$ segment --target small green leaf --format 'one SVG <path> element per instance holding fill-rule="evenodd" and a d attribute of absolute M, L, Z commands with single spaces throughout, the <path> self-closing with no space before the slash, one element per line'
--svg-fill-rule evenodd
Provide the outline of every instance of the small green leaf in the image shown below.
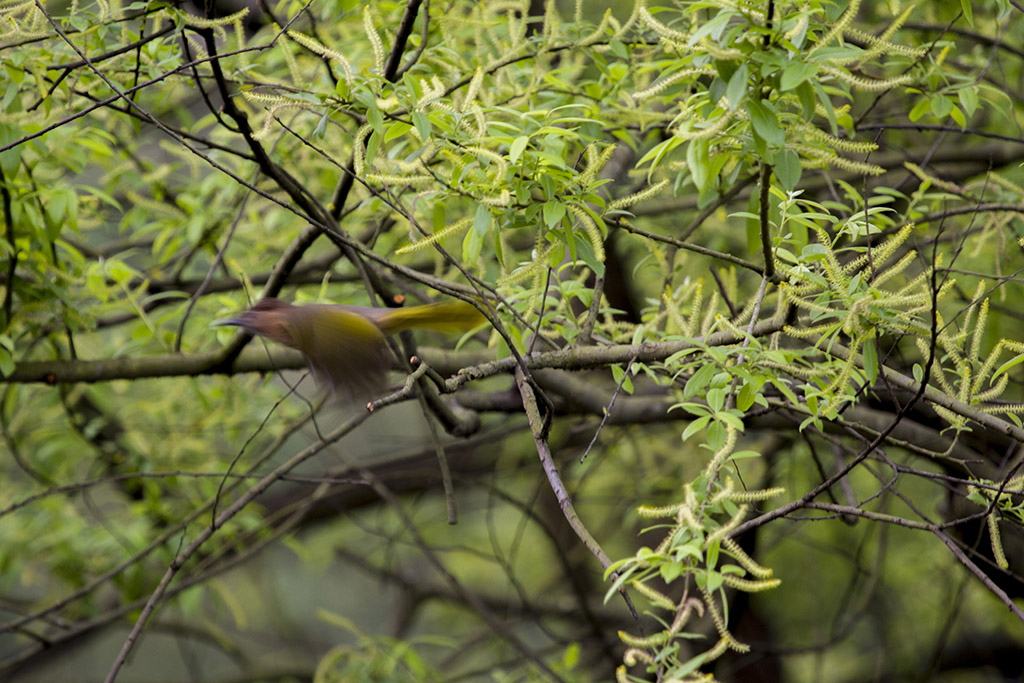
<path fill-rule="evenodd" d="M 412 129 L 412 126 L 404 122 L 398 121 L 388 124 L 384 137 L 384 141 L 387 142 L 402 137 Z"/>
<path fill-rule="evenodd" d="M 530 140 L 529 136 L 519 136 L 511 143 L 509 151 L 509 155 L 511 163 L 515 164 L 525 149 Z"/>
<path fill-rule="evenodd" d="M 746 64 L 742 64 L 734 73 L 729 80 L 726 95 L 730 110 L 736 110 L 742 101 L 747 91 L 749 72 L 748 68 Z"/>
<path fill-rule="evenodd" d="M 818 67 L 817 65 L 799 61 L 793 61 L 786 67 L 781 76 L 780 81 L 780 90 L 784 92 L 795 88 L 811 78 L 816 74 Z"/>
<path fill-rule="evenodd" d="M 111 259 L 106 262 L 106 272 L 117 284 L 124 285 L 133 278 L 136 274 L 134 270 L 122 261 L 117 259 Z"/>
<path fill-rule="evenodd" d="M 706 552 L 706 565 L 709 570 L 714 569 L 717 565 L 720 549 L 720 543 L 716 542 L 710 544 Z M 711 587 L 709 583 L 709 592 L 716 589 Z"/>
<path fill-rule="evenodd" d="M 970 26 L 974 27 L 973 18 L 973 12 L 971 2 L 970 0 L 961 0 L 961 4 L 964 16 Z"/>
<path fill-rule="evenodd" d="M 710 416 L 703 416 L 691 422 L 685 429 L 681 437 L 683 441 L 687 441 L 689 437 L 703 429 L 711 419 Z"/>
<path fill-rule="evenodd" d="M 797 154 L 793 151 L 788 149 L 776 157 L 776 162 L 774 168 L 775 174 L 779 181 L 787 191 L 792 191 L 796 186 L 800 179 L 802 172 L 802 168 L 800 160 Z"/>
<path fill-rule="evenodd" d="M 743 385 L 738 393 L 736 407 L 741 411 L 746 412 L 753 404 L 757 392 L 752 384 L 747 383 Z"/>
<path fill-rule="evenodd" d="M 692 177 L 695 184 L 699 190 L 703 190 L 710 183 L 713 178 L 710 172 L 710 164 L 709 141 L 705 139 L 700 139 L 691 141 L 687 150 L 687 163 Z"/>
<path fill-rule="evenodd" d="M 685 384 L 682 398 L 685 400 L 698 394 L 704 387 L 708 385 L 715 372 L 715 366 L 712 364 L 706 364 L 693 374 Z"/>
<path fill-rule="evenodd" d="M 9 178 L 13 176 L 17 171 L 20 161 L 21 151 L 24 147 L 20 145 L 0 153 L 0 170 Z M 16 141 L 22 137 L 21 130 L 9 124 L 0 124 L 0 147 L 3 147 Z"/>
<path fill-rule="evenodd" d="M 700 668 L 705 662 L 709 654 L 705 652 L 698 655 L 690 659 L 680 666 L 671 670 L 671 674 L 674 679 L 680 680 L 688 677 L 692 673 Z"/>
<path fill-rule="evenodd" d="M 717 413 L 723 409 L 725 398 L 725 392 L 720 388 L 713 388 L 708 391 L 706 395 L 706 399 L 711 410 Z"/>
<path fill-rule="evenodd" d="M 990 384 L 994 383 L 999 377 L 1001 375 L 1014 367 L 1024 361 L 1024 354 L 1020 354 L 1009 360 L 1000 366 L 993 374 L 990 381 Z M 915 379 L 917 375 L 915 371 Z"/>
<path fill-rule="evenodd" d="M 422 112 L 413 112 L 412 117 L 413 122 L 419 134 L 421 141 L 426 142 L 430 137 L 432 129 L 431 123 L 427 115 Z"/>
<path fill-rule="evenodd" d="M 483 204 L 478 205 L 474 216 L 472 232 L 476 233 L 481 237 L 489 232 L 492 226 L 493 221 L 492 216 L 488 208 Z"/>
<path fill-rule="evenodd" d="M 564 204 L 560 202 L 552 200 L 548 201 L 543 204 L 543 216 L 545 225 L 549 228 L 555 227 L 562 219 L 566 213 L 566 208 Z"/>
<path fill-rule="evenodd" d="M 325 137 L 327 124 L 329 118 L 328 113 L 330 113 L 326 110 L 317 125 L 315 129 L 313 134 L 315 138 L 322 139 Z"/>
<path fill-rule="evenodd" d="M 805 82 L 796 87 L 796 92 L 801 105 L 802 114 L 805 120 L 811 120 L 814 115 L 816 101 L 814 88 L 810 82 Z"/>
<path fill-rule="evenodd" d="M 783 131 L 779 126 L 775 112 L 762 101 L 747 99 L 747 107 L 754 130 L 763 140 L 771 145 L 781 146 L 785 140 Z"/>
<path fill-rule="evenodd" d="M 372 132 L 369 137 L 366 144 L 365 159 L 368 164 L 374 160 L 381 141 L 381 137 L 377 132 Z"/>
<path fill-rule="evenodd" d="M 871 384 L 874 384 L 877 379 L 879 370 L 877 351 L 874 334 L 864 341 L 862 354 L 865 372 Z"/>
<path fill-rule="evenodd" d="M 968 117 L 973 116 L 978 107 L 978 89 L 974 86 L 969 86 L 958 89 L 957 94 L 961 106 Z"/>
<path fill-rule="evenodd" d="M 580 660 L 581 650 L 581 646 L 577 643 L 571 643 L 567 646 L 563 656 L 562 664 L 567 670 L 571 670 L 576 667 Z"/>
<path fill-rule="evenodd" d="M 960 125 L 961 129 L 962 130 L 966 129 L 966 119 L 963 113 L 959 107 L 953 106 L 950 112 L 951 119 L 952 117 L 956 123 Z"/>
<path fill-rule="evenodd" d="M 672 582 L 682 574 L 685 566 L 677 562 L 667 562 L 662 564 L 659 568 L 662 579 L 666 582 Z"/>
<path fill-rule="evenodd" d="M 47 236 L 51 241 L 55 240 L 60 233 L 63 226 L 66 215 L 69 196 L 68 198 L 69 191 L 63 189 L 52 192 L 46 201 L 45 205 Z"/>
<path fill-rule="evenodd" d="M 376 104 L 376 102 L 373 98 L 369 98 L 369 103 L 366 112 L 367 121 L 372 127 L 375 132 L 382 135 L 383 133 L 383 116 Z"/>
<path fill-rule="evenodd" d="M 755 458 L 761 457 L 761 454 L 759 452 L 751 450 L 743 450 L 735 452 L 729 456 L 728 460 L 739 460 Z"/>
<path fill-rule="evenodd" d="M 930 105 L 931 110 L 934 116 L 940 120 L 945 118 L 949 113 L 953 106 L 953 103 L 951 99 L 945 96 L 937 96 L 932 98 Z"/>
<path fill-rule="evenodd" d="M 824 108 L 831 127 L 831 131 L 833 135 L 838 135 L 838 125 L 836 117 L 836 113 L 831 101 L 827 93 L 819 82 L 816 80 L 812 82 L 818 97 L 818 101 Z"/>
<path fill-rule="evenodd" d="M 627 61 L 630 56 L 624 44 L 616 38 L 613 38 L 609 43 L 610 52 L 616 56 Z"/>
<path fill-rule="evenodd" d="M 483 236 L 474 229 L 467 232 L 463 242 L 463 262 L 468 265 L 475 265 L 479 257 L 482 249 L 483 241 Z"/>
<path fill-rule="evenodd" d="M 930 109 L 931 105 L 930 101 L 927 99 L 922 99 L 908 112 L 908 117 L 911 122 L 915 122 L 919 119 Z"/>
<path fill-rule="evenodd" d="M 650 172 L 655 169 L 660 161 L 665 155 L 676 147 L 684 142 L 684 138 L 677 136 L 672 137 L 660 143 L 647 152 L 636 164 L 637 168 L 641 167 L 648 161 L 652 161 Z"/>
<path fill-rule="evenodd" d="M 9 78 L 14 84 L 20 84 L 24 80 L 25 74 L 25 69 L 17 68 L 9 64 L 4 64 Z"/>
<path fill-rule="evenodd" d="M 0 375 L 5 377 L 11 375 L 15 368 L 15 362 L 12 353 L 6 348 L 0 346 Z"/>
<path fill-rule="evenodd" d="M 709 36 L 716 41 L 719 38 L 726 25 L 735 14 L 732 10 L 721 10 L 717 15 L 710 20 L 702 23 L 698 29 L 691 34 L 686 44 L 692 47 L 704 37 Z"/>

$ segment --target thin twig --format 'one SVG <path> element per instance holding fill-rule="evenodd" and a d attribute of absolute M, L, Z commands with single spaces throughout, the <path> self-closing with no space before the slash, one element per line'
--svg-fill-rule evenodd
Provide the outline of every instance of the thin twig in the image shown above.
<path fill-rule="evenodd" d="M 626 368 L 612 395 L 599 424 L 591 440 L 586 449 L 578 461 L 582 464 L 596 442 L 598 437 L 609 418 L 617 397 L 622 387 L 629 376 L 634 360 L 635 359 L 631 359 Z"/>

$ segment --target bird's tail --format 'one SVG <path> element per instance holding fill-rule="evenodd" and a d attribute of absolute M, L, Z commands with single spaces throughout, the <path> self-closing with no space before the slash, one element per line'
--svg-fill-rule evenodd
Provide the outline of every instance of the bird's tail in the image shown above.
<path fill-rule="evenodd" d="M 374 321 L 384 334 L 392 334 L 412 328 L 425 328 L 450 333 L 465 332 L 484 322 L 485 318 L 474 306 L 462 301 L 445 302 L 391 309 Z"/>

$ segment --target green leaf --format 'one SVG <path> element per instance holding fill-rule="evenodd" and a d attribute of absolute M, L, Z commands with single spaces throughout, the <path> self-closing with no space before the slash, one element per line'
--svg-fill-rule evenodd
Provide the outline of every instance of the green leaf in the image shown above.
<path fill-rule="evenodd" d="M 746 64 L 742 64 L 735 72 L 729 80 L 726 95 L 730 110 L 736 110 L 741 103 L 747 91 L 749 72 L 748 68 Z"/>
<path fill-rule="evenodd" d="M 863 344 L 862 354 L 865 372 L 871 384 L 874 384 L 877 379 L 879 370 L 876 343 L 874 333 Z"/>
<path fill-rule="evenodd" d="M 800 160 L 795 151 L 786 149 L 782 154 L 777 156 L 774 168 L 775 174 L 779 181 L 787 191 L 792 191 L 796 186 L 800 179 L 802 172 L 802 168 Z"/>
<path fill-rule="evenodd" d="M 687 161 L 689 169 L 695 185 L 701 190 L 708 186 L 712 178 L 710 171 L 709 141 L 705 139 L 700 139 L 691 141 L 687 150 Z"/>
<path fill-rule="evenodd" d="M 15 363 L 13 355 L 7 348 L 0 346 L 0 375 L 5 377 L 11 375 L 15 368 Z"/>
<path fill-rule="evenodd" d="M 549 228 L 555 227 L 562 219 L 566 213 L 566 207 L 563 203 L 553 200 L 543 203 L 543 216 L 545 225 Z"/>
<path fill-rule="evenodd" d="M 624 60 L 628 60 L 630 56 L 624 44 L 616 38 L 613 38 L 609 43 L 610 52 L 616 56 Z"/>
<path fill-rule="evenodd" d="M 463 262 L 468 265 L 475 265 L 479 257 L 482 249 L 483 241 L 483 236 L 474 229 L 467 232 L 464 238 L 463 245 Z"/>
<path fill-rule="evenodd" d="M 752 384 L 747 383 L 743 385 L 738 393 L 736 407 L 741 411 L 746 412 L 753 404 L 757 391 Z"/>
<path fill-rule="evenodd" d="M 136 271 L 119 259 L 111 259 L 106 262 L 106 272 L 118 285 L 124 285 L 137 275 Z"/>
<path fill-rule="evenodd" d="M 717 413 L 723 409 L 725 398 L 725 392 L 720 388 L 716 387 L 708 391 L 706 395 L 706 399 L 711 410 Z"/>
<path fill-rule="evenodd" d="M 580 644 L 575 642 L 568 645 L 563 655 L 562 662 L 563 666 L 568 670 L 571 670 L 577 666 L 581 658 L 581 648 Z"/>
<path fill-rule="evenodd" d="M 784 92 L 795 88 L 811 78 L 817 73 L 818 67 L 817 65 L 799 61 L 793 61 L 786 67 L 781 76 L 779 89 Z"/>
<path fill-rule="evenodd" d="M 709 36 L 717 40 L 728 22 L 735 14 L 730 10 L 723 10 L 710 20 L 702 23 L 700 27 L 691 34 L 687 42 L 688 46 L 692 47 L 704 37 Z"/>
<path fill-rule="evenodd" d="M 672 137 L 660 143 L 650 150 L 635 164 L 638 169 L 648 161 L 651 161 L 651 173 L 655 169 L 662 158 L 670 151 L 684 142 L 683 138 L 675 136 Z"/>
<path fill-rule="evenodd" d="M 911 122 L 915 122 L 919 119 L 930 109 L 931 105 L 930 100 L 922 98 L 908 113 L 908 117 Z"/>
<path fill-rule="evenodd" d="M 961 5 L 965 18 L 970 26 L 974 27 L 973 18 L 973 12 L 971 2 L 970 0 L 961 0 Z"/>
<path fill-rule="evenodd" d="M 16 174 L 20 161 L 23 146 L 19 145 L 0 153 L 0 169 L 6 177 L 10 178 Z M 16 141 L 21 138 L 23 134 L 21 130 L 9 124 L 0 124 L 0 147 L 3 147 Z"/>
<path fill-rule="evenodd" d="M 949 113 L 953 106 L 953 103 L 951 99 L 945 96 L 940 95 L 932 98 L 930 105 L 931 110 L 934 116 L 940 120 L 945 118 Z"/>
<path fill-rule="evenodd" d="M 621 386 L 622 390 L 629 394 L 633 394 L 633 387 L 631 377 L 626 373 L 624 368 L 620 365 L 613 365 L 611 367 L 613 378 L 617 385 Z"/>
<path fill-rule="evenodd" d="M 1024 354 L 1020 354 L 1009 360 L 1000 366 L 993 374 L 989 383 L 992 384 L 998 379 L 1000 375 L 1008 371 L 1017 365 L 1024 361 Z M 917 374 L 915 371 L 915 378 L 917 378 Z M 916 380 L 920 382 L 922 380 L 918 379 Z"/>
<path fill-rule="evenodd" d="M 47 219 L 46 224 L 46 230 L 48 238 L 52 241 L 55 240 L 60 233 L 65 219 L 68 201 L 68 190 L 57 190 L 52 192 L 45 202 L 45 211 Z"/>
<path fill-rule="evenodd" d="M 369 137 L 366 144 L 365 159 L 366 163 L 368 164 L 372 162 L 376 156 L 377 151 L 380 145 L 381 137 L 377 132 L 372 132 Z"/>
<path fill-rule="evenodd" d="M 706 565 L 709 570 L 714 569 L 717 565 L 720 549 L 720 542 L 714 542 L 708 546 L 706 556 Z M 714 590 L 718 587 L 711 588 L 709 583 L 709 592 Z"/>
<path fill-rule="evenodd" d="M 698 394 L 708 385 L 716 370 L 714 364 L 706 364 L 692 375 L 685 385 L 682 398 L 685 400 Z"/>
<path fill-rule="evenodd" d="M 818 101 L 824 108 L 831 127 L 831 131 L 833 135 L 838 135 L 838 126 L 836 118 L 836 114 L 830 98 L 827 93 L 819 82 L 815 79 L 813 86 L 818 96 Z"/>
<path fill-rule="evenodd" d="M 963 113 L 959 107 L 953 106 L 949 114 L 953 118 L 956 123 L 960 125 L 961 129 L 962 130 L 966 129 L 966 125 L 967 121 Z"/>
<path fill-rule="evenodd" d="M 495 230 L 493 240 L 495 255 L 501 268 L 505 268 L 506 264 L 504 254 L 504 250 L 500 236 L 500 230 Z"/>
<path fill-rule="evenodd" d="M 383 116 L 378 108 L 374 98 L 367 98 L 368 103 L 366 113 L 367 122 L 371 125 L 374 131 L 380 135 L 383 135 Z"/>
<path fill-rule="evenodd" d="M 516 163 L 529 142 L 529 136 L 519 136 L 514 140 L 510 146 L 509 153 L 510 161 L 514 164 Z"/>
<path fill-rule="evenodd" d="M 421 141 L 426 142 L 430 137 L 432 130 L 431 123 L 426 113 L 420 112 L 412 112 L 412 118 L 413 122 L 418 132 Z"/>
<path fill-rule="evenodd" d="M 472 232 L 477 234 L 482 237 L 488 233 L 492 227 L 493 219 L 489 209 L 483 204 L 478 205 L 474 216 Z"/>
<path fill-rule="evenodd" d="M 957 94 L 961 106 L 968 117 L 973 116 L 978 106 L 978 89 L 974 86 L 969 86 L 958 89 Z"/>
<path fill-rule="evenodd" d="M 761 457 L 761 453 L 757 451 L 749 450 L 744 450 L 740 451 L 737 451 L 729 456 L 728 460 L 739 460 L 755 458 Z"/>
<path fill-rule="evenodd" d="M 781 146 L 785 142 L 784 134 L 779 125 L 775 112 L 762 100 L 747 99 L 747 107 L 754 130 L 765 142 L 775 146 Z"/>
<path fill-rule="evenodd" d="M 325 111 L 323 115 L 317 125 L 313 133 L 314 137 L 321 139 L 325 138 L 326 133 L 327 123 L 329 119 L 329 112 Z"/>
<path fill-rule="evenodd" d="M 636 570 L 636 567 L 632 567 L 627 571 L 620 573 L 615 582 L 610 586 L 603 599 L 604 603 L 607 603 L 611 598 L 629 579 Z"/>
<path fill-rule="evenodd" d="M 659 569 L 662 579 L 666 582 L 672 582 L 682 574 L 686 567 L 682 563 L 674 562 L 667 562 L 660 565 Z"/>
<path fill-rule="evenodd" d="M 395 139 L 402 137 L 412 129 L 411 125 L 401 121 L 395 121 L 388 125 L 384 137 L 384 142 L 389 142 Z"/>
<path fill-rule="evenodd" d="M 715 418 L 721 423 L 732 427 L 737 431 L 741 432 L 745 431 L 745 426 L 740 417 L 730 412 L 721 411 L 716 413 Z"/>
<path fill-rule="evenodd" d="M 796 87 L 796 92 L 801 105 L 802 114 L 805 120 L 810 121 L 814 115 L 816 102 L 814 86 L 809 82 L 805 82 Z"/>
<path fill-rule="evenodd" d="M 708 656 L 708 652 L 704 652 L 690 659 L 680 666 L 672 669 L 669 673 L 673 680 L 682 679 L 686 678 L 692 673 L 698 670 L 705 662 Z"/>
<path fill-rule="evenodd" d="M 693 421 L 685 428 L 681 438 L 685 441 L 694 434 L 704 429 L 711 418 L 710 416 L 702 416 Z"/>

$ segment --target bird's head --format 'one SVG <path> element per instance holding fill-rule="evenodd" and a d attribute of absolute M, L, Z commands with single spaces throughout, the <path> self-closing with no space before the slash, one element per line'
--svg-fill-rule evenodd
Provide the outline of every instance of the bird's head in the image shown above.
<path fill-rule="evenodd" d="M 292 347 L 297 346 L 288 330 L 287 321 L 295 309 L 293 305 L 275 298 L 265 298 L 256 303 L 252 308 L 235 318 L 228 319 L 215 322 L 213 326 L 235 326 L 240 327 L 253 334 L 266 337 Z"/>

